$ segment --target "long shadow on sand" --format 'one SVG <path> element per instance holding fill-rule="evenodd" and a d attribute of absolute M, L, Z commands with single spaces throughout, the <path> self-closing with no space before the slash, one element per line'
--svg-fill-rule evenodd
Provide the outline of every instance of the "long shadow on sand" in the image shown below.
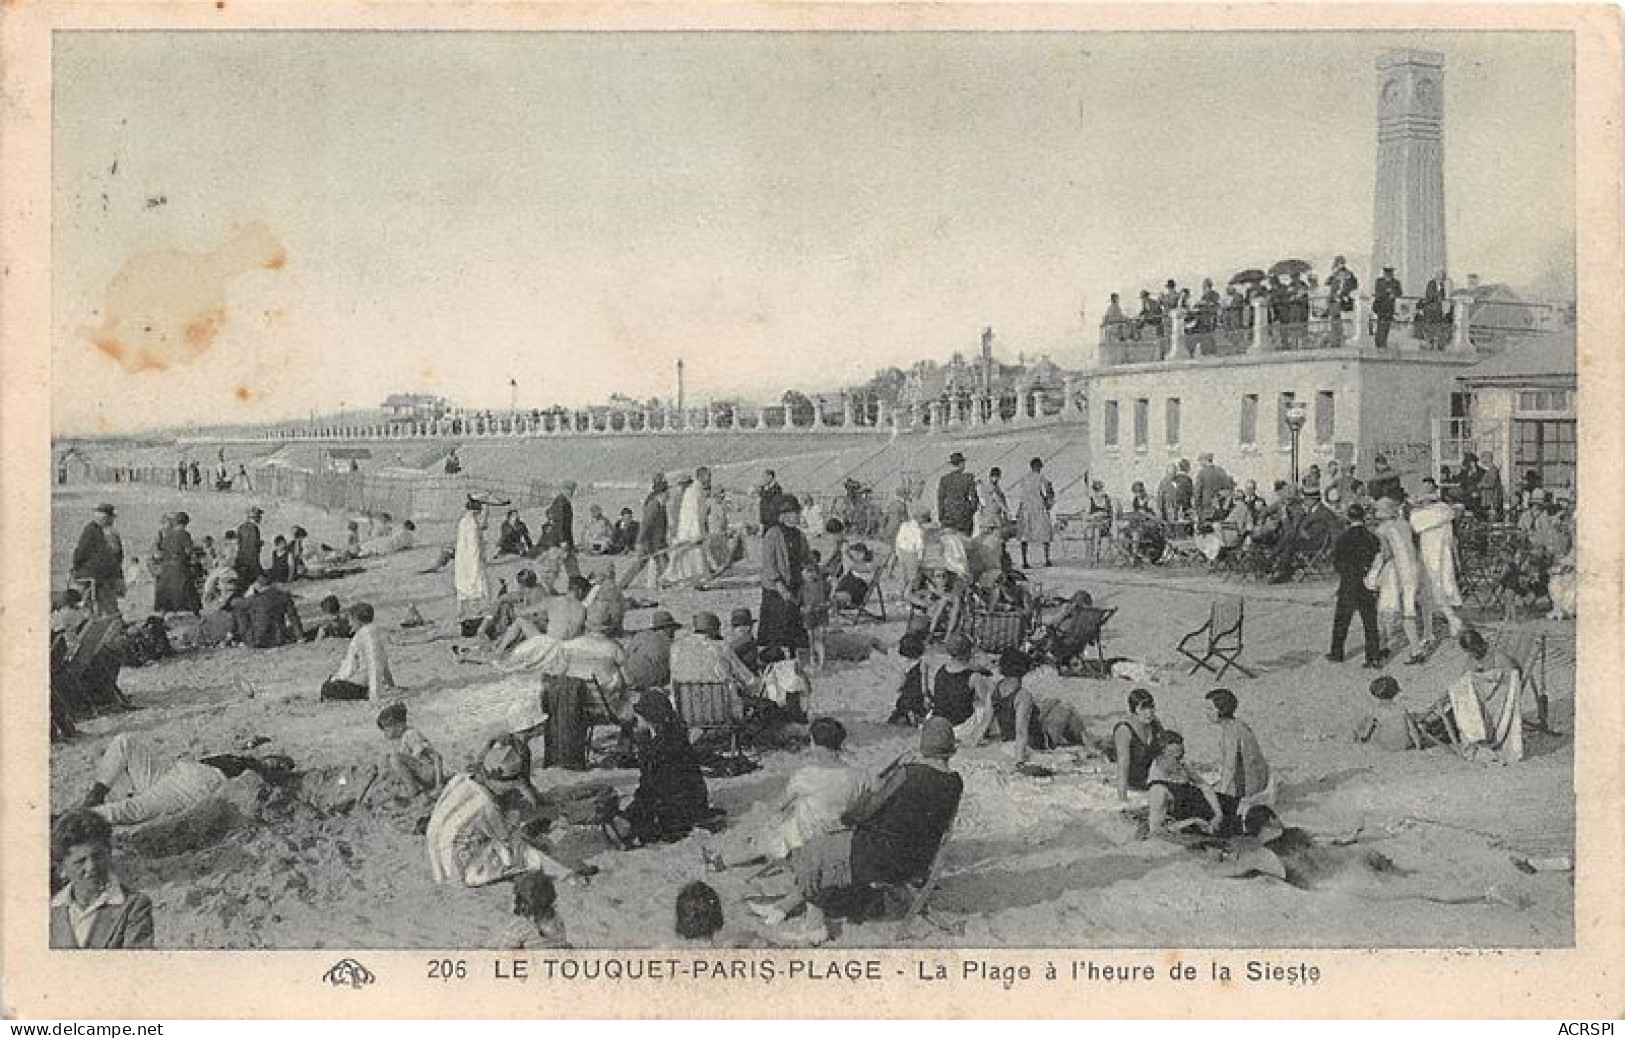
<path fill-rule="evenodd" d="M 1310 663 L 1321 658 L 1321 653 L 1312 649 L 1298 649 L 1272 658 L 1260 660 L 1255 663 L 1248 663 L 1251 668 L 1262 673 L 1293 669 Z"/>
<path fill-rule="evenodd" d="M 1373 769 L 1368 766 L 1331 772 L 1316 778 L 1300 782 L 1283 782 L 1278 795 L 1277 809 L 1283 810 L 1293 807 L 1307 806 L 1310 801 L 1330 792 L 1347 783 L 1372 774 Z"/>
<path fill-rule="evenodd" d="M 1137 880 L 1156 870 L 1176 863 L 1179 859 L 1128 853 L 1112 853 L 1029 870 L 1011 869 L 957 873 L 951 863 L 946 869 L 937 893 L 932 898 L 933 910 L 983 915 L 1049 903 L 1072 891 L 1105 889 L 1119 883 Z"/>

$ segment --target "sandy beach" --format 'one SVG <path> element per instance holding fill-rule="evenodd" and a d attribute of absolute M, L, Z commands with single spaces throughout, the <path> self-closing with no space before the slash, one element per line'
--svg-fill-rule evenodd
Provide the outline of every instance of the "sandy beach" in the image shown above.
<path fill-rule="evenodd" d="M 1305 889 L 1268 878 L 1232 879 L 1216 875 L 1198 851 L 1135 836 L 1102 760 L 1074 750 L 1035 755 L 1053 777 L 1018 775 L 1006 743 L 963 748 L 955 760 L 967 790 L 928 919 L 836 925 L 835 946 L 1030 947 L 1565 947 L 1574 941 L 1572 873 L 1518 871 L 1515 855 L 1573 854 L 1573 622 L 1528 621 L 1547 635 L 1553 735 L 1530 733 L 1526 761 L 1506 766 L 1464 762 L 1445 749 L 1397 755 L 1351 741 L 1372 672 L 1323 660 L 1331 617 L 1331 583 L 1234 584 L 1191 570 L 1090 570 L 1068 560 L 1034 574 L 1049 595 L 1085 588 L 1117 612 L 1107 629 L 1106 654 L 1144 663 L 1163 723 L 1186 734 L 1192 761 L 1212 760 L 1217 739 L 1202 710 L 1202 695 L 1216 683 L 1175 665 L 1178 637 L 1199 626 L 1215 593 L 1243 593 L 1247 601 L 1245 661 L 1259 677 L 1226 676 L 1280 779 L 1278 809 L 1287 823 L 1323 836 L 1351 836 Z M 154 899 L 158 945 L 165 948 L 492 947 L 511 917 L 507 887 L 471 890 L 433 885 L 422 839 L 402 820 L 359 811 L 315 821 L 238 827 L 204 848 L 155 858 L 121 837 L 118 869 Z M 139 733 L 169 757 L 225 752 L 258 735 L 305 768 L 373 762 L 382 746 L 370 703 L 318 703 L 316 690 L 342 657 L 341 641 L 268 650 L 208 649 L 122 673 L 121 686 L 139 709 L 86 722 L 78 739 L 52 749 L 52 812 L 64 810 L 86 791 L 95 759 L 115 732 Z M 537 681 L 456 662 L 451 572 L 420 574 L 451 537 L 450 517 L 420 524 L 419 548 L 369 563 L 357 577 L 292 585 L 304 617 L 324 594 L 373 602 L 414 723 L 457 768 Z M 589 828 L 559 831 L 556 845 L 601 869 L 586 885 L 560 885 L 560 912 L 576 947 L 671 947 L 673 897 L 684 882 L 703 877 L 722 894 L 731 938 L 762 945 L 742 900 L 780 889 L 742 869 L 707 875 L 700 857 L 708 832 L 656 849 L 619 852 Z M 302 523 L 318 541 L 342 544 L 343 517 L 251 496 L 121 487 L 76 487 L 53 498 L 53 579 L 59 587 L 67 553 L 97 500 L 116 504 L 127 553 L 145 556 L 162 512 L 185 507 L 195 539 L 235 526 L 250 501 L 265 506 L 265 541 Z M 816 676 L 812 712 L 841 719 L 855 760 L 877 769 L 913 743 L 913 731 L 885 726 L 901 669 L 895 655 L 881 654 Z M 800 759 L 796 753 L 762 753 L 758 772 L 709 784 L 734 833 L 761 826 Z M 1063 679 L 1042 669 L 1028 687 L 1072 701 L 1099 735 L 1123 712 L 1129 680 Z M 716 591 L 663 593 L 659 603 L 685 621 L 695 612 L 760 604 L 750 559 Z M 1446 644 L 1424 666 L 1391 666 L 1410 708 L 1425 708 L 1465 666 L 1460 650 Z M 894 610 L 892 622 L 859 628 L 893 646 L 903 627 Z M 593 771 L 629 795 L 635 772 Z M 144 617 L 150 585 L 126 602 L 126 617 Z M 585 776 L 537 769 L 540 787 Z M 401 630 L 406 607 L 416 605 L 428 626 Z M 1379 873 L 1360 864 L 1372 852 L 1393 864 Z M 504 560 L 492 572 L 511 579 L 519 564 Z M 645 627 L 649 613 L 634 611 L 626 627 Z"/>

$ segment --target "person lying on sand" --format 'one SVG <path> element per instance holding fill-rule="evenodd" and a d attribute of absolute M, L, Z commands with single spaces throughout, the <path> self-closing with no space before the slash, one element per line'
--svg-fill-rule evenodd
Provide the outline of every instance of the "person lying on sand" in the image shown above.
<path fill-rule="evenodd" d="M 113 735 L 96 767 L 94 783 L 78 806 L 92 811 L 114 825 L 132 826 L 190 811 L 218 794 L 228 781 L 251 770 L 269 785 L 285 785 L 293 775 L 293 762 L 285 756 L 214 755 L 197 760 L 181 758 L 164 769 L 145 740 L 126 732 Z M 127 796 L 109 801 L 109 794 L 118 789 L 128 789 Z"/>
<path fill-rule="evenodd" d="M 521 754 L 504 740 L 494 740 L 483 753 L 480 763 L 473 771 L 452 776 L 434 807 L 425 832 L 432 875 L 436 883 L 458 882 L 468 887 L 480 887 L 515 878 L 527 872 L 545 871 L 562 876 L 588 875 L 592 871 L 583 866 L 568 867 L 547 854 L 540 834 L 541 824 L 526 817 L 522 811 L 504 811 L 501 800 L 522 785 L 529 786 L 529 777 L 521 772 Z"/>
<path fill-rule="evenodd" d="M 900 885 L 927 874 L 958 808 L 963 790 L 963 778 L 949 767 L 956 746 L 952 726 L 945 718 L 931 717 L 921 726 L 920 759 L 895 768 L 881 788 L 852 809 L 848 819 L 853 828 L 814 838 L 791 855 L 799 888 L 771 906 L 752 905 L 768 926 L 777 928 L 804 905 L 806 917 L 799 928 L 778 931 L 774 936 L 785 943 L 820 944 L 828 939 L 824 908 L 831 894 L 843 889 L 876 884 Z"/>
<path fill-rule="evenodd" d="M 996 727 L 998 740 L 1013 743 L 1014 764 L 1019 767 L 1027 761 L 1030 750 L 1049 750 L 1067 746 L 1091 746 L 1082 717 L 1071 705 L 1056 697 L 1037 698 L 1023 687 L 1023 680 L 1033 667 L 1030 658 L 1018 648 L 1010 648 L 999 657 L 997 672 L 990 681 L 990 723 Z"/>
<path fill-rule="evenodd" d="M 1528 898 L 1493 887 L 1481 891 L 1461 887 L 1452 881 L 1420 876 L 1400 866 L 1379 851 L 1356 847 L 1360 832 L 1326 839 L 1299 828 L 1286 826 L 1271 808 L 1261 806 L 1250 809 L 1243 819 L 1243 835 L 1220 846 L 1205 844 L 1198 849 L 1214 857 L 1208 867 L 1217 875 L 1229 878 L 1274 877 L 1302 890 L 1334 889 L 1362 900 L 1383 903 L 1418 901 L 1449 905 L 1492 904 L 1520 910 L 1529 906 Z"/>
<path fill-rule="evenodd" d="M 785 859 L 812 839 L 841 829 L 843 817 L 869 789 L 869 779 L 842 751 L 847 733 L 841 722 L 827 716 L 814 719 L 809 727 L 813 747 L 809 761 L 790 778 L 772 824 L 764 832 L 751 835 L 734 846 L 719 852 L 702 851 L 708 866 L 717 871 L 737 866 Z"/>
<path fill-rule="evenodd" d="M 415 548 L 416 527 L 412 520 L 406 520 L 399 529 L 363 540 L 357 550 L 357 558 L 375 558 Z"/>

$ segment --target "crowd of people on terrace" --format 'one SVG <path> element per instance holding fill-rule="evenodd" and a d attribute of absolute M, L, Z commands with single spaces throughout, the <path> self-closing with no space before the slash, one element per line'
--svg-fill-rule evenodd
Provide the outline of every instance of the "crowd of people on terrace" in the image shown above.
<path fill-rule="evenodd" d="M 706 868 L 777 867 L 791 878 L 782 896 L 749 903 L 774 943 L 817 944 L 829 939 L 828 914 L 928 880 L 966 789 L 952 762 L 958 749 L 1002 742 L 1019 772 L 1036 754 L 1070 747 L 1110 762 L 1119 797 L 1137 802 L 1148 835 L 1261 840 L 1278 829 L 1268 757 L 1232 689 L 1212 688 L 1203 697 L 1221 749 L 1214 770 L 1189 766 L 1183 736 L 1162 726 L 1149 690 L 1130 691 L 1125 715 L 1102 732 L 1063 698 L 1036 694 L 1026 682 L 1036 667 L 1076 662 L 1082 648 L 1071 623 L 1100 617 L 1087 592 L 1050 602 L 1027 574 L 1054 565 L 1057 491 L 1039 457 L 1011 490 L 997 466 L 978 478 L 956 450 L 928 508 L 913 485 L 900 486 L 872 543 L 783 489 L 772 470 L 754 487 L 753 521 L 736 524 L 707 466 L 675 479 L 656 473 L 638 516 L 625 509 L 614 524 L 594 505 L 577 535 L 574 483 L 559 486 L 532 536 L 520 510 L 492 497 L 469 496 L 451 545 L 423 574 L 451 569 L 455 660 L 537 679 L 505 706 L 505 730 L 460 757 L 412 722 L 373 603 L 323 599 L 321 620 L 309 630 L 285 586 L 413 546 L 413 525 L 382 516 L 343 547 L 312 546 L 301 527 L 275 540 L 265 566 L 258 506 L 216 546 L 191 544 L 186 513 L 167 515 L 154 547 L 158 630 L 225 612 L 232 632 L 215 643 L 261 648 L 319 637 L 348 639 L 342 658 L 318 691 L 322 702 L 368 702 L 380 766 L 367 803 L 415 820 L 434 881 L 471 887 L 512 884 L 516 924 L 501 940 L 510 947 L 563 947 L 554 881 L 585 882 L 597 869 L 558 853 L 548 829 L 571 821 L 599 826 L 614 846 L 629 851 L 704 834 Z M 1365 480 L 1334 461 L 1265 497 L 1203 455 L 1196 470 L 1176 463 L 1153 494 L 1137 483 L 1120 503 L 1092 482 L 1089 523 L 1145 522 L 1219 538 L 1218 551 L 1272 544 L 1276 560 L 1298 558 L 1291 545 L 1326 537 L 1339 580 L 1330 659 L 1339 660 L 1352 616 L 1362 617 L 1368 666 L 1386 668 L 1385 627 L 1402 626 L 1413 662 L 1431 652 L 1437 612 L 1483 671 L 1504 663 L 1460 617 L 1453 560 L 1458 509 L 1493 521 L 1503 514 L 1494 466 L 1469 456 L 1446 487 L 1428 479 L 1415 497 L 1381 456 Z M 293 788 L 294 760 L 237 747 L 235 752 L 164 762 L 133 732 L 110 739 L 83 802 L 56 822 L 52 942 L 65 947 L 150 947 L 154 931 L 150 900 L 121 885 L 111 865 L 112 829 L 184 815 L 245 774 L 274 789 Z M 123 705 L 112 641 L 82 652 L 89 623 L 115 617 L 128 587 L 113 506 L 102 505 L 75 545 L 72 586 L 53 615 L 53 722 L 64 699 L 60 737 L 69 738 L 80 701 Z M 907 610 L 895 652 L 907 664 L 888 723 L 918 729 L 917 746 L 877 773 L 858 768 L 844 752 L 846 726 L 815 707 L 814 684 L 835 660 L 864 658 L 882 643 L 837 622 L 861 616 L 884 580 Z M 813 747 L 763 830 L 730 829 L 707 783 L 753 766 L 730 750 L 734 738 L 767 752 Z M 672 586 L 715 591 L 750 553 L 754 543 L 758 609 L 697 610 L 684 625 L 656 599 Z M 1523 481 L 1515 509 L 1529 539 L 1555 555 L 1571 555 L 1570 500 L 1543 491 L 1536 473 Z M 625 801 L 601 781 L 537 789 L 533 769 L 588 770 L 596 725 L 617 730 L 602 760 L 637 770 L 636 787 Z M 685 941 L 727 943 L 719 894 L 697 878 L 675 893 L 676 934 Z M 1433 719 L 1394 712 L 1386 682 L 1354 736 L 1378 746 L 1423 744 Z M 970 618 L 997 614 L 1027 619 L 995 652 Z M 513 587 L 491 574 L 492 561 L 518 560 Z M 491 515 L 504 510 L 495 545 L 487 544 Z M 400 628 L 427 626 L 411 605 Z M 627 629 L 630 611 L 648 610 L 646 623 Z"/>
<path fill-rule="evenodd" d="M 1262 299 L 1269 332 L 1284 350 L 1305 348 L 1313 321 L 1324 328 L 1328 346 L 1340 346 L 1352 331 L 1343 322 L 1351 320 L 1360 283 L 1343 256 L 1337 256 L 1323 284 L 1305 261 L 1283 260 L 1266 271 L 1255 269 L 1238 272 L 1220 292 L 1211 278 L 1203 280 L 1198 291 L 1167 278 L 1160 290 L 1140 290 L 1138 301 L 1125 306 L 1118 293 L 1112 293 L 1102 320 L 1102 341 L 1119 344 L 1169 338 L 1172 320 L 1182 320 L 1181 330 L 1189 336 L 1219 336 L 1236 340 L 1251 332 L 1256 321 L 1254 304 Z M 1452 282 L 1442 269 L 1429 280 L 1415 308 L 1413 336 L 1438 350 L 1450 341 L 1455 320 Z M 1377 346 L 1385 349 L 1404 289 L 1389 265 L 1372 285 L 1371 317 Z"/>

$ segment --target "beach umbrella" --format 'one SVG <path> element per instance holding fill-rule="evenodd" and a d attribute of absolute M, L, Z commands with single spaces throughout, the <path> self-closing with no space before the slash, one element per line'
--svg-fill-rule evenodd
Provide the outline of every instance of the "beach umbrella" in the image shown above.
<path fill-rule="evenodd" d="M 1241 271 L 1235 274 L 1228 282 L 1232 285 L 1253 283 L 1265 280 L 1266 275 L 1264 271 L 1255 268 Z"/>
<path fill-rule="evenodd" d="M 1283 259 L 1272 266 L 1269 271 L 1270 276 L 1289 276 L 1307 274 L 1312 268 L 1311 264 L 1299 259 Z"/>

